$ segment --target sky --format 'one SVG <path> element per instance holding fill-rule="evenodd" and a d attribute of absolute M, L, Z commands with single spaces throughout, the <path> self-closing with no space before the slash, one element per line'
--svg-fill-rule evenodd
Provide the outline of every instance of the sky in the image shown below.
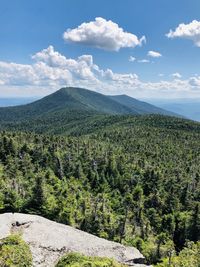
<path fill-rule="evenodd" d="M 140 99 L 153 98 L 163 99 L 180 98 L 200 98 L 200 0 L 170 0 L 166 1 L 158 0 L 79 0 L 0 0 L 0 97 L 19 97 L 42 96 L 49 94 L 65 86 L 73 86 L 87 88 L 105 94 L 126 94 Z"/>

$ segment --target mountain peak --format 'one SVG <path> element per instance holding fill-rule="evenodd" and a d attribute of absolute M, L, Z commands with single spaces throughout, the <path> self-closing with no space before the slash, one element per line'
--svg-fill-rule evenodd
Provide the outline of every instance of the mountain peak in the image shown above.
<path fill-rule="evenodd" d="M 79 116 L 99 114 L 116 115 L 126 115 L 153 114 L 176 115 L 159 108 L 149 104 L 130 97 L 124 94 L 115 96 L 107 96 L 97 92 L 82 88 L 72 87 L 64 87 L 59 90 L 41 99 L 29 104 L 15 107 L 0 108 L 0 121 L 5 122 L 20 121 L 44 117 L 47 116 L 50 118 L 55 115 L 59 120 L 63 120 L 63 116 L 67 117 L 68 119 L 72 120 L 74 115 Z"/>

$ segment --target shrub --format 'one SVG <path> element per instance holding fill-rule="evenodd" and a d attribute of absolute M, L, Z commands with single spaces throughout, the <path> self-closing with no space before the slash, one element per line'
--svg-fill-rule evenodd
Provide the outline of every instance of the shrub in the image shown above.
<path fill-rule="evenodd" d="M 32 257 L 31 252 L 28 245 L 25 243 L 19 235 L 11 235 L 1 240 L 0 241 L 0 266 L 3 267 L 31 267 L 32 265 Z"/>
<path fill-rule="evenodd" d="M 200 267 L 200 261 L 199 263 L 200 255 L 200 242 L 197 242 L 196 244 L 192 242 L 189 242 L 185 248 L 180 252 L 178 256 L 174 256 L 170 259 L 170 263 L 169 260 L 167 258 L 162 261 L 162 263 L 157 264 L 156 267 L 169 267 L 167 266 L 176 267 Z"/>
<path fill-rule="evenodd" d="M 125 267 L 125 265 L 120 264 L 116 262 L 111 259 L 98 257 L 90 257 L 82 255 L 78 253 L 69 253 L 61 258 L 56 266 L 57 267 Z"/>

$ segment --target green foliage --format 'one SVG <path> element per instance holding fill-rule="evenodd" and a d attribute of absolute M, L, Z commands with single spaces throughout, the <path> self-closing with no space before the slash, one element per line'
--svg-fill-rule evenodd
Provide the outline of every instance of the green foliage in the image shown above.
<path fill-rule="evenodd" d="M 32 266 L 32 257 L 31 252 L 28 245 L 23 241 L 19 235 L 11 235 L 6 238 L 0 240 L 0 266 L 5 267 L 27 267 Z"/>
<path fill-rule="evenodd" d="M 50 95 L 45 97 L 42 99 L 29 104 L 13 107 L 8 107 L 0 108 L 0 129 L 25 130 L 33 130 L 39 133 L 45 132 L 56 133 L 70 132 L 77 133 L 77 131 L 86 131 L 85 126 L 89 123 L 92 127 L 86 128 L 92 130 L 98 123 L 102 124 L 102 118 L 106 117 L 105 114 L 109 115 L 122 114 L 120 115 L 130 114 L 134 115 L 145 114 L 155 114 L 176 115 L 172 113 L 161 109 L 147 103 L 136 100 L 127 96 L 121 96 L 111 97 L 81 88 L 69 88 L 63 88 Z"/>
<path fill-rule="evenodd" d="M 150 114 L 154 113 L 170 115 L 170 112 L 166 111 L 154 106 L 147 103 L 136 100 L 127 96 L 117 96 L 111 97 L 92 91 L 80 88 L 63 88 L 50 95 L 45 97 L 42 99 L 29 104 L 20 106 L 12 107 L 0 108 L 0 121 L 8 122 L 12 121 L 13 122 L 34 119 L 32 118 L 37 118 L 40 120 L 45 117 L 46 120 L 53 120 L 56 116 L 60 120 L 65 121 L 61 118 L 61 114 L 65 116 L 65 120 L 68 116 L 68 121 L 78 117 L 78 116 L 73 116 L 74 111 L 78 112 L 79 116 L 84 112 L 84 115 L 99 114 Z"/>
<path fill-rule="evenodd" d="M 157 115 L 143 116 L 107 116 L 100 115 L 81 118 L 71 122 L 67 121 L 66 126 L 61 126 L 61 121 L 53 121 L 53 116 L 46 125 L 46 119 L 40 121 L 43 129 L 37 123 L 27 122 L 27 128 L 43 132 L 46 126 L 47 131 L 54 133 L 63 133 L 63 135 L 39 134 L 32 132 L 0 131 L 0 212 L 15 211 L 36 213 L 56 221 L 71 225 L 101 237 L 132 245 L 136 245 L 144 254 L 149 262 L 155 263 L 167 255 L 169 249 L 174 249 L 178 252 L 182 250 L 187 240 L 196 242 L 199 238 L 199 229 L 200 225 L 199 210 L 200 184 L 200 142 L 200 124 L 181 119 Z"/>
<path fill-rule="evenodd" d="M 169 111 L 164 110 L 160 108 L 145 102 L 137 100 L 137 99 L 130 97 L 126 95 L 115 95 L 113 96 L 109 96 L 110 98 L 127 107 L 133 110 L 135 110 L 136 113 L 141 114 L 157 114 L 170 115 L 170 113 Z M 171 113 L 172 116 L 174 114 L 172 113 Z"/>
<path fill-rule="evenodd" d="M 57 267 L 123 267 L 123 266 L 125 267 L 125 265 L 120 264 L 112 260 L 107 258 L 95 257 L 90 257 L 86 256 L 76 253 L 69 253 L 61 258 L 56 266 Z"/>
<path fill-rule="evenodd" d="M 191 242 L 187 244 L 187 247 L 186 247 L 180 252 L 178 256 L 169 255 L 171 256 L 167 258 L 162 261 L 163 262 L 156 265 L 154 266 L 158 267 L 169 267 L 167 266 L 176 267 L 199 267 L 200 265 L 200 260 L 199 262 L 200 256 L 200 242 L 195 243 Z"/>

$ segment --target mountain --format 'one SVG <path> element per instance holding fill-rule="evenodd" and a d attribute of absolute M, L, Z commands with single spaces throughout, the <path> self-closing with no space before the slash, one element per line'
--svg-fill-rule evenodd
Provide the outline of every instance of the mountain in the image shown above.
<path fill-rule="evenodd" d="M 95 129 L 112 125 L 113 121 L 119 122 L 124 120 L 124 117 L 130 116 L 132 117 L 142 115 L 149 115 L 155 113 L 160 113 L 156 115 L 160 115 L 179 116 L 173 113 L 165 111 L 147 103 L 139 101 L 127 96 L 108 96 L 85 89 L 67 87 L 69 88 L 63 88 L 37 101 L 24 105 L 12 107 L 4 107 L 0 108 L 0 130 L 12 130 L 33 131 L 39 133 L 64 134 L 74 134 L 76 135 L 91 132 Z M 117 116 L 114 119 L 113 116 Z"/>
<path fill-rule="evenodd" d="M 183 103 L 185 102 L 179 103 L 174 102 L 170 103 L 167 103 L 160 105 L 163 108 L 165 108 L 174 112 L 181 114 L 186 117 L 196 121 L 200 121 L 200 101 L 198 102 L 189 102 Z"/>
<path fill-rule="evenodd" d="M 139 101 L 130 97 L 126 96 L 108 96 L 85 89 L 77 88 L 63 88 L 59 90 L 54 93 L 34 102 L 29 104 L 12 107 L 6 107 L 0 108 L 0 121 L 5 122 L 12 122 L 21 121 L 29 119 L 53 117 L 58 117 L 63 115 L 69 119 L 69 117 L 73 118 L 79 115 L 103 114 L 116 115 L 123 115 L 127 114 L 136 115 L 151 113 L 161 114 L 166 115 L 176 115 L 172 113 L 156 107 L 147 103 Z"/>
<path fill-rule="evenodd" d="M 125 106 L 132 110 L 134 113 L 134 111 L 138 113 L 139 114 L 160 114 L 165 115 L 178 116 L 177 114 L 166 110 L 153 105 L 143 101 L 140 101 L 136 99 L 126 95 L 117 95 L 113 96 L 109 96 L 110 98 L 111 99 L 119 103 L 120 104 Z"/>
<path fill-rule="evenodd" d="M 95 92 L 84 89 L 78 88 L 62 88 L 54 93 L 43 98 L 30 104 L 12 107 L 0 108 L 0 121 L 21 121 L 25 119 L 29 119 L 43 116 L 49 116 L 50 112 L 53 116 L 53 113 L 72 113 L 76 111 L 87 114 L 95 113 L 96 114 L 139 114 L 133 111 L 124 105 L 120 104 L 106 96 Z"/>
<path fill-rule="evenodd" d="M 0 150 L 0 213 L 20 212 L 39 215 L 56 222 L 69 225 L 96 236 L 88 239 L 88 234 L 81 232 L 83 239 L 77 237 L 80 252 L 84 253 L 84 249 L 96 248 L 95 251 L 110 252 L 102 238 L 136 247 L 146 259 L 146 264 L 156 264 L 164 258 L 167 263 L 168 245 L 178 252 L 185 251 L 184 246 L 187 240 L 194 242 L 200 239 L 199 195 L 200 181 L 200 142 L 200 123 L 173 116 L 164 116 L 160 114 L 141 114 L 141 105 L 151 113 L 149 106 L 139 102 L 137 107 L 131 104 L 136 100 L 125 97 L 125 105 L 109 97 L 83 89 L 75 88 L 64 88 L 54 93 L 28 105 L 0 109 Z M 65 233 L 62 229 L 70 228 L 47 221 L 48 226 L 43 225 L 45 219 L 23 218 L 11 215 L 12 231 L 20 231 L 25 241 L 30 241 L 30 247 L 35 245 L 36 255 L 42 255 L 43 251 L 47 260 L 51 260 L 54 255 L 65 252 Z M 71 229 L 72 234 L 69 248 L 77 248 L 73 239 L 79 230 Z M 117 245 L 120 257 L 128 256 L 120 250 L 121 246 Z M 96 247 L 95 239 L 104 242 Z M 191 243 L 195 254 L 197 250 L 195 243 Z M 4 218 L 3 229 L 8 229 Z M 49 236 L 47 229 L 52 226 Z M 0 214 L 0 234 L 2 226 Z M 1 245 L 0 247 L 0 267 L 1 263 Z M 41 243 L 36 242 L 40 238 Z"/>

